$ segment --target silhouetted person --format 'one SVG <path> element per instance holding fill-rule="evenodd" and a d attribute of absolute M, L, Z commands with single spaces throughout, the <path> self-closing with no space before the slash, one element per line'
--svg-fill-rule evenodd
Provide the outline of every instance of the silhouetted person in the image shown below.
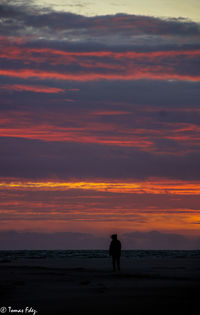
<path fill-rule="evenodd" d="M 111 234 L 111 238 L 112 240 L 110 244 L 109 251 L 109 255 L 112 256 L 113 271 L 117 270 L 116 269 L 116 263 L 117 265 L 118 270 L 120 270 L 120 264 L 121 248 L 121 243 L 117 238 L 117 234 L 113 234 L 112 236 Z"/>

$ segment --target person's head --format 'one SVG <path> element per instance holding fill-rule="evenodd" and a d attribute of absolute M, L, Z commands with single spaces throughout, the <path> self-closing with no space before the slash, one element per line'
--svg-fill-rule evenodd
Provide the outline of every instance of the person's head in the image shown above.
<path fill-rule="evenodd" d="M 112 234 L 111 237 L 112 240 L 117 240 L 117 234 Z"/>

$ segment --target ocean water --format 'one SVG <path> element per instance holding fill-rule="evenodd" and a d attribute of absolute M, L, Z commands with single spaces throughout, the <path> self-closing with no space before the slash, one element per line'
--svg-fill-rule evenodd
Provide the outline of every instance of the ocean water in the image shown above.
<path fill-rule="evenodd" d="M 72 257 L 83 258 L 105 258 L 109 257 L 108 250 L 0 250 L 0 262 L 6 262 L 13 261 L 21 259 L 47 259 L 51 258 L 56 259 L 64 259 Z M 200 258 L 200 250 L 122 250 L 122 257 L 131 258 L 138 258 L 136 259 L 145 258 L 164 258 L 162 259 L 169 258 Z"/>

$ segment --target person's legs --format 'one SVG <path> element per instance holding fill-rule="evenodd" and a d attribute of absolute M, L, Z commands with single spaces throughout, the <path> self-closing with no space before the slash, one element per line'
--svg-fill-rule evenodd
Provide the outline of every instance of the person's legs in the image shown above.
<path fill-rule="evenodd" d="M 116 269 L 116 265 L 115 267 L 116 263 L 116 258 L 113 254 L 112 259 L 113 271 L 117 270 Z"/>
<path fill-rule="evenodd" d="M 117 262 L 117 267 L 119 271 L 120 269 L 120 256 L 117 256 L 117 260 L 116 258 Z"/>

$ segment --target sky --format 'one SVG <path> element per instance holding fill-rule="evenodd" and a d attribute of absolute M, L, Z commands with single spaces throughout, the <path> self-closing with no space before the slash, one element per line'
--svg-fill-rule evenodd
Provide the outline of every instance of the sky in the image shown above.
<path fill-rule="evenodd" d="M 96 0 L 73 0 L 59 0 L 55 1 L 51 0 L 35 0 L 33 4 L 42 6 L 41 5 L 52 8 L 57 11 L 74 12 L 72 13 L 79 14 L 89 16 L 104 15 L 121 13 L 141 15 L 147 15 L 160 17 L 187 18 L 197 21 L 200 21 L 199 13 L 200 11 L 200 5 L 199 0 L 190 0 L 192 1 L 184 0 L 123 0 L 104 0 L 100 1 Z"/>
<path fill-rule="evenodd" d="M 161 1 L 157 0 L 139 1 L 47 1 L 17 1 L 7 0 L 0 3 L 0 151 L 0 248 L 107 248 L 110 234 L 117 232 L 123 243 L 123 248 L 162 249 L 198 249 L 200 245 L 200 167 L 200 40 L 199 1 Z"/>

